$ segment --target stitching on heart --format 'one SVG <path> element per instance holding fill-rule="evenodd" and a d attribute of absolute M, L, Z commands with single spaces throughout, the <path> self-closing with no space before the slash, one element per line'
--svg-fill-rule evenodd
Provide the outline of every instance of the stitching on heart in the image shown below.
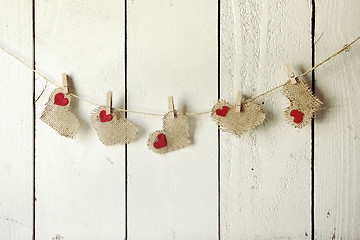
<path fill-rule="evenodd" d="M 262 109 L 259 105 L 253 102 L 242 103 L 242 110 L 240 114 L 235 111 L 236 107 L 230 104 L 226 101 L 222 99 L 219 99 L 212 108 L 212 112 L 211 117 L 216 123 L 222 131 L 231 133 L 239 137 L 246 132 L 247 132 L 259 125 L 263 122 L 265 118 L 265 114 Z M 227 108 L 226 114 L 226 118 L 219 114 L 220 108 L 226 110 Z"/>
<path fill-rule="evenodd" d="M 187 147 L 190 143 L 190 136 L 188 119 L 185 113 L 180 111 L 176 110 L 176 117 L 174 117 L 174 112 L 168 112 L 163 118 L 163 129 L 153 132 L 149 135 L 147 144 L 150 150 L 158 154 L 163 154 L 181 149 Z M 162 135 L 164 136 L 166 145 L 163 145 L 165 141 L 162 141 Z"/>
<path fill-rule="evenodd" d="M 157 140 L 159 140 L 153 143 L 154 148 L 159 149 L 164 147 L 167 146 L 166 139 L 165 135 L 163 134 L 158 134 L 157 136 Z"/>
<path fill-rule="evenodd" d="M 68 99 L 64 97 L 64 93 L 60 92 L 61 93 L 57 93 L 54 98 L 54 104 L 57 105 L 62 106 L 66 106 L 69 102 L 69 100 Z"/>
<path fill-rule="evenodd" d="M 71 95 L 63 94 L 63 88 L 55 88 L 52 92 L 46 104 L 45 108 L 40 117 L 42 121 L 57 131 L 60 135 L 65 137 L 72 138 L 76 135 L 80 125 L 80 121 L 77 118 L 71 111 Z M 68 98 L 64 98 L 65 95 Z"/>
<path fill-rule="evenodd" d="M 119 119 L 119 115 L 115 112 L 107 115 L 109 119 L 111 115 L 112 121 L 102 122 L 100 118 L 101 111 L 106 116 L 106 112 L 105 107 L 100 107 L 93 110 L 90 115 L 90 119 L 93 126 L 97 134 L 99 139 L 105 146 L 109 146 L 117 144 L 128 144 L 134 140 L 138 133 L 138 127 L 132 122 L 128 118 Z"/>
<path fill-rule="evenodd" d="M 302 121 L 303 117 L 303 113 L 300 111 L 296 110 L 292 110 L 290 113 L 290 116 L 294 117 L 293 122 L 296 123 L 300 123 Z"/>
<path fill-rule="evenodd" d="M 301 128 L 307 125 L 311 120 L 316 112 L 320 110 L 320 106 L 323 104 L 313 93 L 309 86 L 302 80 L 298 78 L 298 82 L 295 84 L 288 83 L 282 88 L 284 96 L 288 98 L 291 104 L 285 109 L 284 113 L 286 121 L 291 125 L 296 128 Z M 292 110 L 298 110 L 301 109 L 302 116 L 298 113 Z"/>
<path fill-rule="evenodd" d="M 216 115 L 220 116 L 225 117 L 229 109 L 227 106 L 223 106 L 222 109 L 216 109 Z"/>
<path fill-rule="evenodd" d="M 104 110 L 102 110 L 99 115 L 100 121 L 103 122 L 108 122 L 112 120 L 112 114 L 110 113 L 111 114 L 106 114 L 106 111 Z"/>

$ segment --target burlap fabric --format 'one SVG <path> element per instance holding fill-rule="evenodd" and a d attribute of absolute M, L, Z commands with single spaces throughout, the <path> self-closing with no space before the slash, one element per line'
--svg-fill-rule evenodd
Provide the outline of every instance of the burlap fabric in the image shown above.
<path fill-rule="evenodd" d="M 310 122 L 313 117 L 315 112 L 320 110 L 320 106 L 323 104 L 318 98 L 314 96 L 311 90 L 308 85 L 304 83 L 301 79 L 297 79 L 297 83 L 295 84 L 287 83 L 283 88 L 283 94 L 288 98 L 290 102 L 290 106 L 287 107 L 284 114 L 286 118 L 287 122 L 296 128 L 302 128 Z M 289 115 L 294 109 L 303 113 L 302 121 L 298 123 L 294 122 L 294 117 Z"/>
<path fill-rule="evenodd" d="M 239 137 L 246 132 L 247 132 L 259 125 L 263 122 L 265 118 L 265 114 L 262 109 L 259 105 L 253 102 L 248 102 L 242 104 L 240 112 L 236 112 L 236 107 L 230 104 L 226 101 L 220 98 L 213 107 L 211 115 L 212 119 L 217 123 L 223 131 L 228 132 L 235 135 Z M 229 109 L 225 116 L 220 116 L 216 114 L 216 109 L 221 109 L 226 105 Z"/>
<path fill-rule="evenodd" d="M 126 118 L 122 119 L 119 119 L 119 116 L 113 112 L 111 113 L 112 117 L 111 121 L 105 122 L 101 122 L 99 116 L 99 115 L 102 110 L 106 110 L 106 107 L 101 107 L 94 109 L 91 113 L 90 117 L 91 121 L 100 141 L 107 146 L 118 144 L 125 144 L 129 143 L 134 140 L 138 132 L 137 126 L 132 122 Z"/>
<path fill-rule="evenodd" d="M 57 131 L 60 135 L 65 137 L 72 138 L 76 135 L 80 125 L 79 121 L 71 111 L 71 95 L 67 93 L 64 93 L 64 97 L 68 99 L 69 103 L 65 106 L 61 106 L 54 104 L 54 98 L 57 93 L 63 92 L 63 88 L 57 88 L 50 94 L 49 100 L 46 104 L 45 108 L 40 117 L 41 120 Z"/>
<path fill-rule="evenodd" d="M 190 145 L 190 140 L 189 125 L 187 115 L 181 111 L 175 110 L 176 116 L 175 118 L 173 112 L 168 112 L 163 118 L 163 130 L 159 130 L 154 132 L 149 135 L 148 142 L 147 144 L 150 149 L 156 153 L 163 154 L 180 149 Z M 158 149 L 154 148 L 154 142 L 158 141 L 157 137 L 160 133 L 166 136 L 166 146 Z"/>

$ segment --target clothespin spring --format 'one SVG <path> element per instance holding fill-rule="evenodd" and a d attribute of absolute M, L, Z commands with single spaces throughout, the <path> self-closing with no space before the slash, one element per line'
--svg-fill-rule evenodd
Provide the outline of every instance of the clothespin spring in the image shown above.
<path fill-rule="evenodd" d="M 287 70 L 288 76 L 290 79 L 292 84 L 296 84 L 297 82 L 297 77 L 295 77 L 295 75 L 291 68 L 290 64 L 287 64 L 285 65 Z"/>
<path fill-rule="evenodd" d="M 242 94 L 241 91 L 238 91 L 237 96 L 236 103 L 236 107 L 235 112 L 240 113 L 241 109 L 242 98 Z"/>
<path fill-rule="evenodd" d="M 175 119 L 176 115 L 176 112 L 174 106 L 174 101 L 173 96 L 169 96 L 168 99 L 168 106 L 169 112 L 172 112 Z"/>
<path fill-rule="evenodd" d="M 69 93 L 68 81 L 68 77 L 66 73 L 62 73 L 62 81 L 63 85 L 64 93 Z"/>
<path fill-rule="evenodd" d="M 106 114 L 111 114 L 112 110 L 112 91 L 108 91 L 106 95 Z"/>

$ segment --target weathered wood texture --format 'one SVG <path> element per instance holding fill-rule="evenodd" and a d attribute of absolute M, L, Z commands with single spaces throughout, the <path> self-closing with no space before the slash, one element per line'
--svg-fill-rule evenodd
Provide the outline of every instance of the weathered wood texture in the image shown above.
<path fill-rule="evenodd" d="M 256 100 L 266 112 L 265 123 L 238 139 L 226 133 L 221 133 L 221 189 L 220 193 L 221 233 L 222 239 L 311 239 L 311 127 L 307 126 L 301 130 L 296 130 L 285 122 L 283 111 L 289 103 L 280 90 Z M 285 82 L 287 78 L 286 63 L 291 63 L 294 69 L 298 73 L 311 68 L 311 16 L 312 10 L 310 1 L 279 1 L 223 0 L 221 6 L 221 97 L 235 102 L 237 91 L 242 91 L 245 97 L 250 98 Z M 311 78 L 305 78 L 306 82 L 310 83 Z"/>
<path fill-rule="evenodd" d="M 217 96 L 217 0 L 179 1 L 155 0 L 153 1 L 129 1 L 128 6 L 128 85 L 129 109 L 164 113 L 168 112 L 168 96 L 174 96 L 175 108 L 189 112 L 197 112 L 211 109 L 213 103 Z M 163 155 L 155 154 L 147 148 L 147 137 L 153 131 L 162 129 L 162 117 L 147 117 L 129 114 L 129 118 L 142 127 L 139 138 L 128 147 L 128 239 L 217 239 L 218 235 L 217 181 L 218 177 L 217 144 L 217 126 L 206 116 L 190 118 L 192 144 L 185 149 Z"/>
<path fill-rule="evenodd" d="M 360 124 L 358 120 L 360 116 L 358 108 L 360 83 L 359 79 L 360 73 L 360 45 L 356 44 L 348 51 L 343 53 L 330 62 L 316 70 L 316 92 L 325 103 L 325 110 L 316 118 L 315 127 L 315 231 L 317 239 L 360 239 L 360 160 Z M 316 4 L 316 57 L 316 63 L 321 61 L 344 46 L 344 44 L 357 37 L 360 33 L 360 11 L 360 1 L 352 1 L 318 0 Z"/>
<path fill-rule="evenodd" d="M 31 240 L 33 229 L 33 216 L 32 212 L 33 196 L 33 104 L 33 74 L 23 67 L 24 66 L 0 50 L 0 107 L 1 111 L 0 130 L 1 139 L 0 140 L 0 239 L 5 240 L 18 239 Z M 33 60 L 32 15 L 32 5 L 30 1 L 16 0 L 1 0 L 0 5 L 0 45 L 11 50 L 31 64 Z"/>
<path fill-rule="evenodd" d="M 123 239 L 125 235 L 125 173 L 124 146 L 105 147 L 100 143 L 89 119 L 90 113 L 96 106 L 73 99 L 73 112 L 79 117 L 81 125 L 79 132 L 74 140 L 62 137 L 39 119 L 41 113 L 54 86 L 47 84 L 42 80 L 38 80 L 36 91 L 39 98 L 36 105 L 36 239 L 43 239 L 62 238 L 67 239 Z M 106 91 L 113 90 L 113 107 L 122 107 L 124 99 L 124 4 L 120 1 L 93 1 L 83 2 L 68 0 L 60 2 L 46 1 L 36 1 L 36 16 L 35 20 L 36 40 L 36 63 L 39 71 L 61 84 L 62 83 L 61 72 L 69 73 L 71 86 L 70 90 L 86 98 L 105 105 L 106 101 Z"/>
<path fill-rule="evenodd" d="M 0 145 L 0 240 L 30 240 L 35 229 L 35 239 L 117 240 L 122 239 L 310 239 L 360 239 L 360 194 L 358 190 L 360 169 L 359 115 L 357 108 L 360 68 L 360 45 L 356 45 L 316 70 L 316 93 L 325 104 L 325 110 L 317 115 L 313 130 L 310 125 L 298 131 L 287 124 L 282 112 L 289 103 L 279 90 L 256 100 L 263 108 L 267 117 L 263 125 L 239 138 L 224 133 L 220 133 L 220 150 L 217 126 L 207 115 L 189 118 L 192 144 L 188 148 L 159 156 L 147 149 L 148 134 L 163 127 L 161 117 L 128 114 L 128 118 L 140 126 L 139 136 L 126 148 L 122 146 L 106 147 L 101 144 L 90 123 L 89 114 L 96 107 L 73 98 L 73 112 L 81 119 L 80 131 L 74 140 L 61 137 L 38 118 L 54 86 L 35 75 L 36 112 L 33 116 L 33 73 L 0 50 L 1 108 Z M 220 91 L 221 97 L 235 103 L 237 91 L 250 98 L 284 82 L 287 78 L 285 63 L 291 63 L 297 74 L 311 68 L 313 36 L 316 40 L 315 59 L 318 63 L 359 35 L 360 1 L 317 0 L 313 20 L 313 1 L 267 0 L 220 0 L 220 12 L 217 0 L 159 0 L 145 1 L 133 0 L 123 1 L 55 1 L 35 0 L 35 19 L 32 18 L 33 2 L 21 0 L 0 0 L 0 44 L 32 65 L 34 54 L 37 69 L 61 85 L 61 72 L 69 73 L 71 92 L 105 105 L 107 91 L 113 90 L 113 107 L 124 107 L 126 90 L 129 110 L 163 113 L 168 111 L 167 96 L 174 96 L 176 109 L 193 112 L 210 110 Z M 35 222 L 33 222 L 33 162 L 35 156 L 36 197 Z M 315 194 L 312 200 L 312 161 L 314 161 Z M 127 53 L 125 57 L 125 20 L 127 20 Z M 315 37 L 310 33 L 315 19 Z M 303 80 L 311 85 L 311 74 Z M 220 62 L 218 62 L 218 43 L 220 39 Z M 35 33 L 35 53 L 33 47 L 33 29 Z M 127 62 L 127 82 L 124 76 Z M 218 63 L 221 71 L 218 79 Z"/>

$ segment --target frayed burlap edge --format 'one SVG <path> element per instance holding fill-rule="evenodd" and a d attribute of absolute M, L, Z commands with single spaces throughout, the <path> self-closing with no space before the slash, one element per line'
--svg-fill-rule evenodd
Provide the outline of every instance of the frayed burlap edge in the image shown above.
<path fill-rule="evenodd" d="M 317 111 L 321 110 L 320 107 L 323 103 L 315 96 L 309 86 L 302 80 L 298 79 L 296 84 L 291 84 L 290 82 L 285 85 L 282 90 L 284 96 L 288 98 L 291 104 L 285 109 L 284 114 L 287 123 L 288 123 L 294 127 L 300 129 L 307 125 L 311 120 L 314 116 Z M 297 110 L 303 113 L 303 117 L 301 123 L 295 123 L 293 117 L 289 115 L 292 110 Z"/>
<path fill-rule="evenodd" d="M 76 117 L 71 111 L 71 95 L 68 93 L 64 93 L 64 97 L 69 100 L 68 104 L 65 106 L 54 105 L 54 98 L 57 93 L 63 92 L 63 88 L 55 88 L 52 92 L 47 103 L 45 104 L 45 108 L 40 117 L 41 120 L 55 130 L 62 136 L 70 138 L 74 138 L 78 131 L 80 125 L 80 121 Z"/>
<path fill-rule="evenodd" d="M 158 154 L 163 154 L 184 148 L 190 145 L 191 141 L 190 142 L 189 123 L 186 114 L 181 111 L 175 110 L 176 117 L 173 116 L 174 112 L 168 112 L 163 118 L 163 129 L 154 132 L 149 135 L 147 143 L 149 149 Z M 155 141 L 156 143 L 158 134 L 164 134 L 165 136 L 167 145 L 164 148 L 156 149 L 153 145 Z"/>
<path fill-rule="evenodd" d="M 99 116 L 100 112 L 106 109 L 106 107 L 100 107 L 93 110 L 90 115 L 90 119 L 99 139 L 105 146 L 109 146 L 119 144 L 127 144 L 132 142 L 136 137 L 138 133 L 138 127 L 132 122 L 126 118 L 122 119 L 119 119 L 118 113 L 112 112 L 112 120 L 105 122 L 101 122 Z"/>
<path fill-rule="evenodd" d="M 211 117 L 216 123 L 222 131 L 230 133 L 238 137 L 240 137 L 245 133 L 256 127 L 262 123 L 265 118 L 265 114 L 259 104 L 252 102 L 247 102 L 242 104 L 240 113 L 236 112 L 236 106 L 232 105 L 225 100 L 219 99 L 215 104 L 212 109 Z M 222 109 L 223 106 L 227 106 L 229 109 L 225 117 L 219 116 L 215 113 L 217 109 Z"/>

